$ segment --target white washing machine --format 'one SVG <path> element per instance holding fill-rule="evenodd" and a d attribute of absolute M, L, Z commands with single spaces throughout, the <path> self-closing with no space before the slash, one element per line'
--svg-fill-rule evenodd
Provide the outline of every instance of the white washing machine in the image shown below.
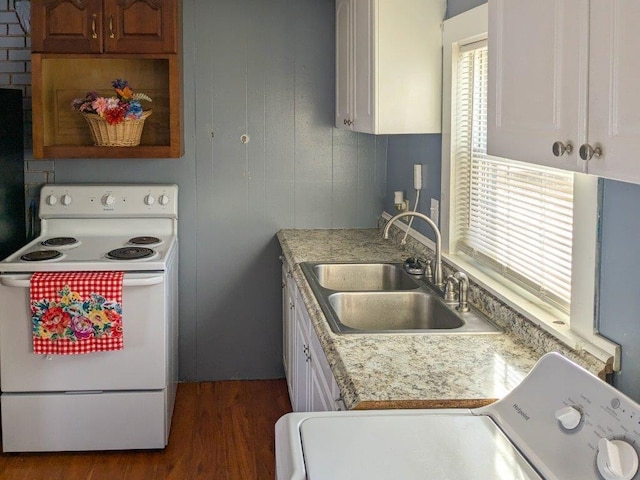
<path fill-rule="evenodd" d="M 640 405 L 559 354 L 551 353 L 543 356 L 522 383 L 500 401 L 479 409 L 357 411 L 287 414 L 276 423 L 277 480 L 425 480 L 514 480 L 535 479 L 558 480 L 639 480 L 638 457 L 640 434 Z"/>

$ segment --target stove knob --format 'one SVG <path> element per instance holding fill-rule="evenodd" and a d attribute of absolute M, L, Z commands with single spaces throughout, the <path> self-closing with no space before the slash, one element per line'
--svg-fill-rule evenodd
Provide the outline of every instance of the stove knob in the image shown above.
<path fill-rule="evenodd" d="M 164 206 L 166 206 L 169 202 L 170 200 L 168 196 L 164 194 L 159 197 L 159 203 Z"/>
<path fill-rule="evenodd" d="M 598 451 L 596 461 L 599 472 L 605 480 L 631 480 L 635 475 L 638 469 L 638 455 L 634 448 L 627 442 L 623 440 L 609 440 L 605 438 L 601 438 L 598 442 Z"/>
<path fill-rule="evenodd" d="M 61 201 L 62 205 L 67 206 L 69 206 L 72 202 L 72 198 L 70 195 L 66 194 L 61 197 Z"/>
<path fill-rule="evenodd" d="M 58 200 L 56 196 L 54 195 L 49 195 L 46 200 L 46 203 L 51 206 L 52 206 L 56 205 Z"/>
<path fill-rule="evenodd" d="M 144 199 L 144 203 L 149 206 L 154 204 L 155 202 L 155 198 L 153 195 L 149 194 L 150 195 L 146 195 Z"/>
<path fill-rule="evenodd" d="M 582 416 L 581 412 L 576 408 L 571 406 L 567 406 L 560 409 L 555 412 L 555 417 L 561 424 L 566 430 L 572 430 L 577 428 L 580 423 Z"/>
<path fill-rule="evenodd" d="M 102 202 L 104 206 L 113 206 L 115 202 L 115 198 L 114 196 L 110 194 L 107 194 L 102 197 Z"/>

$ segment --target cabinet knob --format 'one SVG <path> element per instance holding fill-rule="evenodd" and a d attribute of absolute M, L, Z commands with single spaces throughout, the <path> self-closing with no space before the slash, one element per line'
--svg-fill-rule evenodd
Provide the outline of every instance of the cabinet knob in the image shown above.
<path fill-rule="evenodd" d="M 96 26 L 97 14 L 93 14 L 92 17 L 91 31 L 92 31 L 91 35 L 92 39 L 97 39 L 98 35 L 97 34 Z"/>
<path fill-rule="evenodd" d="M 591 160 L 592 157 L 600 158 L 602 154 L 602 150 L 600 146 L 596 144 L 595 148 L 588 144 L 583 144 L 579 150 L 579 155 L 582 160 L 587 161 Z"/>
<path fill-rule="evenodd" d="M 567 140 L 566 145 L 560 141 L 556 141 L 552 146 L 552 151 L 555 157 L 559 157 L 567 153 L 569 156 L 573 151 L 573 145 Z"/>

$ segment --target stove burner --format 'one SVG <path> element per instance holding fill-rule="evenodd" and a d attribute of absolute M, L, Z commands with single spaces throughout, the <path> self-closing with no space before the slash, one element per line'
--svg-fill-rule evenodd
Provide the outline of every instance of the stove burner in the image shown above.
<path fill-rule="evenodd" d="M 55 237 L 44 240 L 40 243 L 44 246 L 55 247 L 68 246 L 73 245 L 79 243 L 77 239 L 73 237 Z"/>
<path fill-rule="evenodd" d="M 129 244 L 136 245 L 148 245 L 161 243 L 161 240 L 159 238 L 151 236 L 140 236 L 132 238 L 128 241 Z"/>
<path fill-rule="evenodd" d="M 38 250 L 40 251 L 35 251 L 24 254 L 19 258 L 25 261 L 43 261 L 55 259 L 63 255 L 62 253 L 56 250 Z"/>
<path fill-rule="evenodd" d="M 146 258 L 155 254 L 154 250 L 148 248 L 140 247 L 125 247 L 112 250 L 107 253 L 107 257 L 111 259 L 120 260 L 134 260 Z"/>

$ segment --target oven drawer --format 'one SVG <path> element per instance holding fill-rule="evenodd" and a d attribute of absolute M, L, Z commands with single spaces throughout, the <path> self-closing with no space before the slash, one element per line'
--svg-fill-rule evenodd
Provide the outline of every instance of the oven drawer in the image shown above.
<path fill-rule="evenodd" d="M 124 278 L 123 297 L 123 316 L 124 350 L 110 352 L 100 352 L 78 355 L 37 355 L 33 353 L 29 296 L 29 275 L 4 275 L 0 277 L 0 384 L 3 392 L 53 392 L 111 390 L 161 390 L 167 385 L 168 312 L 172 311 L 166 307 L 171 293 L 167 291 L 166 273 L 126 273 Z"/>
<path fill-rule="evenodd" d="M 3 394 L 0 398 L 2 422 L 3 452 L 69 451 L 165 448 L 167 441 L 165 391 L 129 392 L 66 394 Z"/>

